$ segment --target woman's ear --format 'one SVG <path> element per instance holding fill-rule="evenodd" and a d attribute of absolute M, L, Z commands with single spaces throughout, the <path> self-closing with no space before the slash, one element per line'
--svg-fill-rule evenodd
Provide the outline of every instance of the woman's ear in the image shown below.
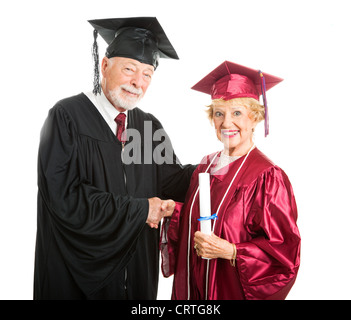
<path fill-rule="evenodd" d="M 255 129 L 258 123 L 257 121 L 254 121 L 252 125 L 252 130 L 253 134 L 255 131 Z"/>

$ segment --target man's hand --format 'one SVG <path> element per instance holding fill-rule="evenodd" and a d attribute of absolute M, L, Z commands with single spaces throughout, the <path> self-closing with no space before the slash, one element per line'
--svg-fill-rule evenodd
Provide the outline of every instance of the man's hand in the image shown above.
<path fill-rule="evenodd" d="M 175 202 L 172 200 L 166 200 L 162 201 L 162 200 L 156 197 L 148 199 L 149 203 L 149 210 L 148 217 L 146 221 L 146 222 L 151 228 L 155 228 L 157 229 L 160 221 L 163 217 L 167 217 L 171 216 L 174 210 L 175 206 Z"/>

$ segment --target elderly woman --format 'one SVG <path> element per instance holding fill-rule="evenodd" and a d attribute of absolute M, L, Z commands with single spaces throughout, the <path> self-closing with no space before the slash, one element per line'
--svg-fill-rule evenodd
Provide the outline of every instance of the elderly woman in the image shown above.
<path fill-rule="evenodd" d="M 184 205 L 174 212 L 169 224 L 165 223 L 161 247 L 163 259 L 162 270 L 166 277 L 174 273 L 172 299 L 285 299 L 295 281 L 300 261 L 300 235 L 296 224 L 297 210 L 292 187 L 286 174 L 254 146 L 253 133 L 257 124 L 265 118 L 265 107 L 258 102 L 261 93 L 265 102 L 265 92 L 282 79 L 226 61 L 218 67 L 192 88 L 212 95 L 212 102 L 208 110 L 209 116 L 214 125 L 218 139 L 223 142 L 223 151 L 206 156 L 193 174 Z M 216 214 L 217 219 L 210 220 L 212 224 L 212 234 L 206 234 L 200 231 L 199 180 L 198 175 L 203 172 L 210 173 L 211 212 Z M 266 135 L 268 132 L 267 113 L 266 115 Z"/>

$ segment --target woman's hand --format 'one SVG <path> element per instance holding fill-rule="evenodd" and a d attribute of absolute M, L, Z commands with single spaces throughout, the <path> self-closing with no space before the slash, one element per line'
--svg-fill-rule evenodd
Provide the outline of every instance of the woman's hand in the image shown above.
<path fill-rule="evenodd" d="M 162 203 L 161 208 L 163 215 L 163 217 L 171 217 L 175 208 L 176 204 L 173 200 L 169 199 L 170 200 L 164 200 Z"/>
<path fill-rule="evenodd" d="M 235 249 L 235 245 L 213 234 L 209 235 L 203 233 L 199 231 L 197 231 L 194 236 L 194 240 L 195 244 L 194 247 L 196 250 L 198 255 L 204 258 L 208 258 L 212 259 L 217 258 L 227 259 L 229 260 L 233 259 Z"/>
<path fill-rule="evenodd" d="M 153 198 L 148 198 L 149 204 L 149 208 L 148 217 L 146 221 L 147 224 L 152 228 L 158 228 L 158 225 L 161 219 L 165 217 L 171 217 L 175 208 L 175 202 L 172 200 L 162 200 L 156 197 Z"/>

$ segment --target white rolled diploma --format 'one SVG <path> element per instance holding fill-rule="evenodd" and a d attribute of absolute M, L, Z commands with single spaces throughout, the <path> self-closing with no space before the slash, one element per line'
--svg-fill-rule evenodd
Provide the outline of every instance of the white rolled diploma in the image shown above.
<path fill-rule="evenodd" d="M 210 184 L 210 174 L 208 173 L 199 173 L 199 191 L 200 213 L 200 217 L 210 217 L 211 215 L 211 205 Z M 211 235 L 211 219 L 207 220 L 200 221 L 201 232 L 205 233 L 206 234 Z"/>

